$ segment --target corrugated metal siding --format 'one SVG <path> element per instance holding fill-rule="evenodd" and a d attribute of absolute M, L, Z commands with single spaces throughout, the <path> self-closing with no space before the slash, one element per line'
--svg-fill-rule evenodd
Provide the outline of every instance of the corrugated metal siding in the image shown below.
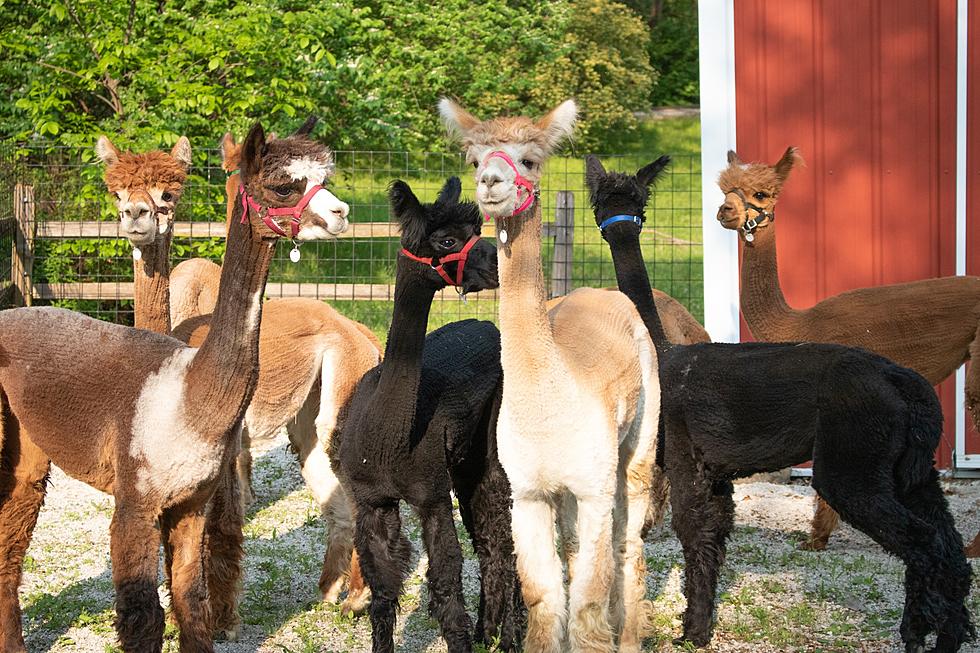
<path fill-rule="evenodd" d="M 782 195 L 778 211 L 780 278 L 784 293 L 792 306 L 805 307 L 847 289 L 955 274 L 955 193 L 956 0 L 779 0 L 738 0 L 735 4 L 735 48 L 737 143 L 741 159 L 775 161 L 789 144 L 799 146 L 808 166 L 794 171 Z M 941 465 L 948 465 L 953 441 L 952 381 L 940 390 L 947 412 L 947 433 L 940 452 Z"/>

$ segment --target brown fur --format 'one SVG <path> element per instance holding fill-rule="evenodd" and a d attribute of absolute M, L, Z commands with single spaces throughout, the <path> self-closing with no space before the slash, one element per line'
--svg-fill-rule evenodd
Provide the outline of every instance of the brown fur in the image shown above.
<path fill-rule="evenodd" d="M 976 558 L 980 557 L 980 530 L 974 538 L 970 544 L 966 546 L 965 551 L 967 557 L 972 558 Z"/>
<path fill-rule="evenodd" d="M 776 256 L 776 231 L 774 222 L 764 219 L 754 233 L 754 241 L 744 243 L 741 277 L 741 309 L 754 336 L 763 341 L 833 343 L 865 348 L 916 371 L 934 385 L 944 380 L 976 352 L 980 355 L 980 277 L 970 276 L 937 278 L 848 291 L 826 299 L 807 309 L 794 309 L 786 302 L 779 284 Z M 782 188 L 792 169 L 803 160 L 791 146 L 776 164 L 744 164 L 733 151 L 729 153 L 729 167 L 719 175 L 719 186 L 726 195 L 717 217 L 725 228 L 740 230 L 745 223 L 746 206 L 735 191 L 739 189 L 747 200 L 766 211 L 773 211 Z M 818 505 L 808 547 L 822 550 L 837 521 L 828 515 L 829 507 Z M 967 372 L 966 401 L 976 428 L 980 427 L 980 366 L 975 364 Z M 753 195 L 758 192 L 767 194 L 762 200 Z"/>
<path fill-rule="evenodd" d="M 154 187 L 169 191 L 179 195 L 186 180 L 187 170 L 170 155 L 157 151 L 141 153 L 120 153 L 118 163 L 107 168 L 104 177 L 107 188 L 113 193 L 123 189 L 132 190 Z"/>

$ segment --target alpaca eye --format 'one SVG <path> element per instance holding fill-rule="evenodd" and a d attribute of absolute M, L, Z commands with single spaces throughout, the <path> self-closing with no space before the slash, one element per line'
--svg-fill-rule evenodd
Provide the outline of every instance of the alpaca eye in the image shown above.
<path fill-rule="evenodd" d="M 173 199 L 173 195 L 169 192 L 163 192 L 161 196 L 162 201 L 169 202 Z"/>
<path fill-rule="evenodd" d="M 758 200 L 761 201 L 767 198 L 768 196 L 767 194 L 761 191 L 754 193 L 753 197 Z"/>
<path fill-rule="evenodd" d="M 281 186 L 273 189 L 277 196 L 284 198 L 289 196 L 293 191 L 292 186 Z"/>
<path fill-rule="evenodd" d="M 533 161 L 531 161 L 527 159 L 522 159 L 521 161 L 522 165 L 529 169 L 533 168 L 534 164 Z"/>
<path fill-rule="evenodd" d="M 476 170 L 479 166 L 478 162 L 474 161 L 472 164 L 472 165 Z"/>
<path fill-rule="evenodd" d="M 446 249 L 450 249 L 456 244 L 456 240 L 452 238 L 448 238 L 441 240 L 439 244 Z"/>
<path fill-rule="evenodd" d="M 120 193 L 119 192 L 115 192 L 113 193 L 116 199 L 119 200 L 121 199 Z"/>

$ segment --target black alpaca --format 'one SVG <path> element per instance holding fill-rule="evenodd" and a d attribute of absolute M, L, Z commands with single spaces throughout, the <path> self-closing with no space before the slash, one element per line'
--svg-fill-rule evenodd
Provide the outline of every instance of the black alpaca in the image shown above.
<path fill-rule="evenodd" d="M 636 216 L 609 221 L 602 232 L 611 248 L 620 289 L 632 299 L 649 329 L 659 354 L 663 415 L 657 461 L 665 468 L 671 487 L 672 523 L 684 549 L 686 607 L 682 639 L 703 647 L 710 641 L 717 581 L 734 515 L 732 479 L 775 470 L 813 459 L 813 487 L 841 516 L 906 563 L 906 604 L 900 631 L 907 651 L 923 650 L 928 633 L 937 632 L 935 651 L 955 651 L 975 634 L 965 604 L 972 573 L 940 487 L 932 458 L 941 433 L 942 413 L 934 391 L 919 374 L 863 350 L 834 345 L 770 343 L 671 345 L 664 337 L 640 251 L 639 236 L 650 185 L 670 159 L 663 157 L 632 176 L 606 172 L 597 158 L 589 156 L 586 176 L 598 225 L 617 216 Z"/>
<path fill-rule="evenodd" d="M 499 333 L 493 323 L 469 320 L 446 325 L 426 337 L 427 318 L 435 292 L 448 285 L 444 275 L 464 292 L 497 287 L 496 249 L 489 241 L 479 240 L 482 221 L 475 203 L 459 203 L 460 183 L 455 177 L 448 180 L 435 203 L 422 206 L 405 182 L 394 181 L 389 194 L 393 211 L 401 226 L 404 253 L 398 257 L 393 318 L 383 362 L 362 378 L 351 400 L 348 418 L 330 445 L 332 465 L 356 505 L 355 543 L 363 574 L 372 591 L 371 614 L 373 651 L 393 651 L 393 633 L 399 596 L 409 569 L 410 543 L 400 530 L 399 503 L 405 499 L 419 515 L 428 557 L 429 612 L 438 620 L 450 652 L 471 651 L 471 621 L 465 610 L 461 579 L 462 555 L 453 522 L 450 490 L 455 490 L 463 520 L 479 559 L 482 583 L 476 639 L 510 650 L 520 641 L 521 602 L 510 530 L 510 488 L 495 451 L 495 432 L 502 382 Z M 469 254 L 462 264 L 445 258 L 465 249 Z M 416 261 L 413 257 L 432 258 L 434 263 Z M 432 267 L 443 260 L 442 274 Z"/>

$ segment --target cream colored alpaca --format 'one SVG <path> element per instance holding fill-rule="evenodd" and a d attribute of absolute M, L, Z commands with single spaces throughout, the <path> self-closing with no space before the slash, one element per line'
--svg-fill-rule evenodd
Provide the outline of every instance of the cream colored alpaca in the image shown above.
<path fill-rule="evenodd" d="M 574 101 L 567 101 L 536 122 L 520 117 L 480 121 L 446 98 L 439 105 L 444 120 L 461 138 L 469 163 L 476 165 L 477 197 L 482 211 L 497 222 L 502 352 L 504 383 L 498 426 L 499 456 L 511 482 L 513 495 L 513 534 L 524 598 L 530 612 L 525 649 L 532 653 L 570 651 L 606 652 L 615 650 L 639 651 L 646 624 L 645 571 L 641 532 L 650 498 L 660 397 L 655 350 L 648 332 L 631 301 L 619 291 L 578 288 L 548 312 L 541 261 L 541 209 L 536 199 L 542 164 L 559 141 L 570 134 L 577 114 Z M 556 512 L 569 558 L 570 583 L 567 602 L 561 563 L 554 546 Z M 518 197 L 518 172 L 534 190 L 533 202 L 526 187 Z"/>
<path fill-rule="evenodd" d="M 361 613 L 371 597 L 355 566 L 351 568 L 353 524 L 349 502 L 326 458 L 326 448 L 359 379 L 380 361 L 380 343 L 369 329 L 345 317 L 322 301 L 304 298 L 268 299 L 263 306 L 259 348 L 259 378 L 256 392 L 246 412 L 242 432 L 242 447 L 237 466 L 243 501 L 254 499 L 251 483 L 251 446 L 267 443 L 285 427 L 299 460 L 303 477 L 321 509 L 327 528 L 327 545 L 319 586 L 325 601 L 337 602 L 349 571 L 352 577 L 344 610 Z M 192 259 L 177 265 L 171 276 L 171 316 L 176 337 L 195 347 L 207 337 L 220 266 L 203 259 Z M 224 168 L 230 172 L 237 169 L 241 149 L 228 134 L 222 142 Z M 229 198 L 228 215 L 232 212 L 238 192 L 238 173 L 230 175 L 226 188 Z"/>

